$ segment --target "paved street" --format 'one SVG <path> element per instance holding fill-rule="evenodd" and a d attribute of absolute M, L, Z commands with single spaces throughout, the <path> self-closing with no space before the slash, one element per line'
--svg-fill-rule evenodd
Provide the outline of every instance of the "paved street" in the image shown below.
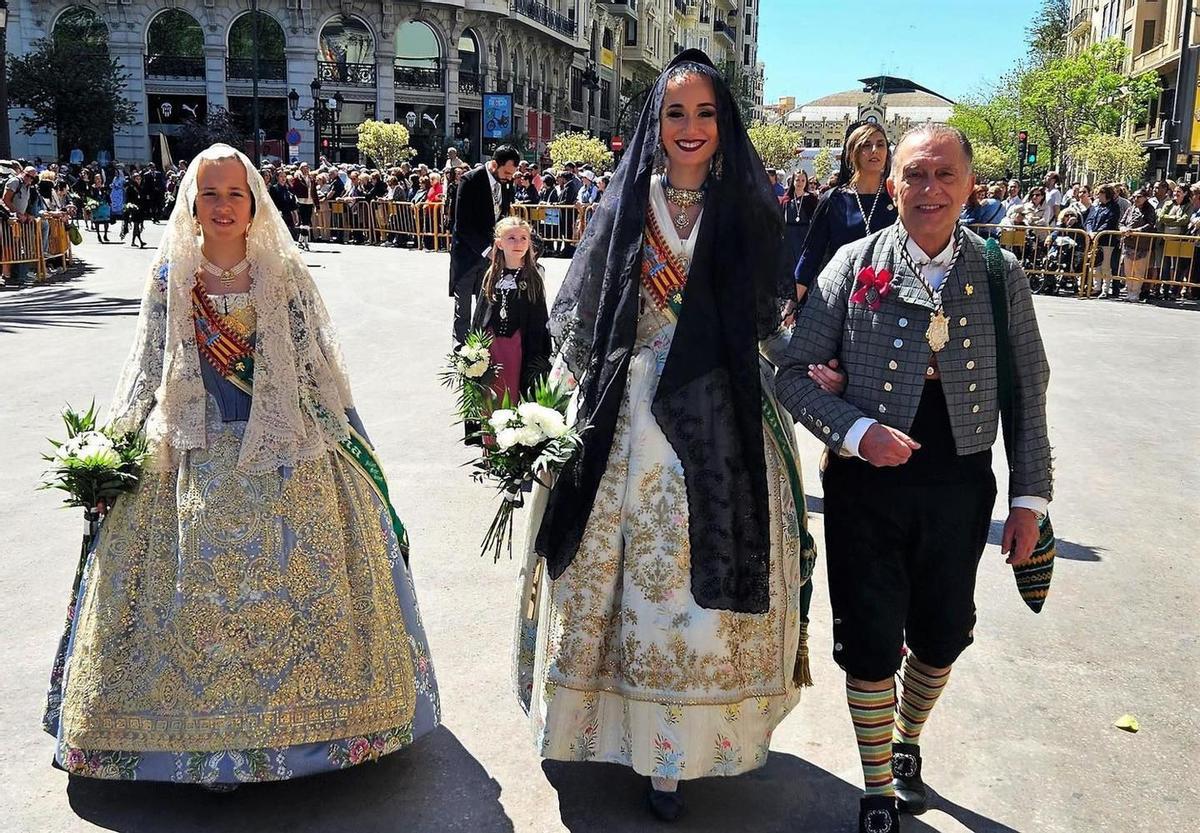
<path fill-rule="evenodd" d="M 63 833 L 80 830 L 155 831 L 558 831 L 618 833 L 657 829 L 643 806 L 643 783 L 627 769 L 608 765 L 544 763 L 537 756 L 508 679 L 517 564 L 480 559 L 477 545 L 496 505 L 459 465 L 469 458 L 450 419 L 452 397 L 435 378 L 449 340 L 448 256 L 318 244 L 307 258 L 340 331 L 360 412 L 387 469 L 397 510 L 410 529 L 417 586 L 443 697 L 444 727 L 409 750 L 343 773 L 214 795 L 189 787 L 70 779 L 50 766 L 52 740 L 39 729 L 44 689 L 73 574 L 81 524 L 75 510 L 61 511 L 54 493 L 36 491 L 45 436 L 62 431 L 56 415 L 65 402 L 84 406 L 93 395 L 106 404 L 129 345 L 152 251 L 97 244 L 90 235 L 77 252 L 86 265 L 72 280 L 15 292 L 0 289 L 0 360 L 5 386 L 0 408 L 6 474 L 0 486 L 0 832 Z M 1193 830 L 1200 812 L 1197 612 L 1200 608 L 1200 577 L 1192 564 L 1200 484 L 1200 388 L 1200 311 L 1038 298 L 1037 307 L 1053 368 L 1050 411 L 1057 480 L 1053 517 L 1061 539 L 1053 593 L 1038 617 L 1023 606 L 996 545 L 1005 511 L 997 506 L 992 539 L 980 571 L 976 644 L 963 656 L 923 738 L 927 780 L 940 796 L 933 810 L 904 830 L 1061 833 Z M 818 565 L 813 670 L 818 684 L 777 731 L 767 767 L 743 777 L 687 782 L 681 831 L 842 831 L 852 829 L 861 777 L 839 671 L 831 660 L 825 572 Z M 823 548 L 817 442 L 804 433 L 802 445 L 815 537 Z M 1112 727 L 1125 712 L 1140 719 L 1138 735 Z M 549 260 L 556 287 L 567 262 Z M 150 226 L 145 237 L 155 246 L 163 226 Z"/>

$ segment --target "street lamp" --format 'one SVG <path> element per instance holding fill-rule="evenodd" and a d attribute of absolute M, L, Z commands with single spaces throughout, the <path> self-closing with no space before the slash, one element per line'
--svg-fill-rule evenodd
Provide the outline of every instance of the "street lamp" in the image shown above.
<path fill-rule="evenodd" d="M 588 113 L 588 128 L 589 134 L 593 134 L 592 125 L 595 108 L 595 92 L 600 89 L 600 80 L 596 69 L 596 65 L 594 61 L 589 58 L 587 68 L 582 77 L 582 84 L 589 92 L 588 100 L 589 104 Z"/>
<path fill-rule="evenodd" d="M 7 20 L 8 5 L 7 0 L 0 0 L 0 111 L 5 115 L 3 129 L 0 133 L 0 158 L 7 159 L 11 157 L 10 139 L 8 119 L 8 108 L 6 52 Z"/>
<path fill-rule="evenodd" d="M 320 97 L 321 85 L 319 79 L 315 78 L 309 84 L 314 106 L 301 110 L 299 106 L 300 96 L 294 88 L 287 95 L 291 115 L 294 120 L 306 122 L 314 125 L 314 165 L 320 165 L 320 152 L 323 120 L 330 120 L 336 130 L 338 126 L 337 118 L 345 101 L 340 91 L 325 101 Z"/>

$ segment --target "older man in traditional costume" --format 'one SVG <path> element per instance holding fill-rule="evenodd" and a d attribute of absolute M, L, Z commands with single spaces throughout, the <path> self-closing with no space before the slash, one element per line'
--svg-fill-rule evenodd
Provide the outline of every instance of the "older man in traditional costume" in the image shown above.
<path fill-rule="evenodd" d="M 1010 508 L 1001 543 L 1010 563 L 1021 564 L 1031 557 L 1051 495 L 1052 477 L 1045 405 L 1049 372 L 1025 275 L 1011 254 L 991 251 L 997 297 L 1007 300 L 994 319 L 984 240 L 958 225 L 959 212 L 974 184 L 971 144 L 958 130 L 927 124 L 908 132 L 897 145 L 887 186 L 899 209 L 899 223 L 841 248 L 821 274 L 799 321 L 777 379 L 781 402 L 832 451 L 825 478 L 826 540 L 836 660 L 847 674 L 847 697 L 863 764 L 866 790 L 859 813 L 859 831 L 890 833 L 899 829 L 899 811 L 921 813 L 927 804 L 919 744 L 921 731 L 947 680 L 953 663 L 973 639 L 975 573 L 987 539 L 997 489 L 990 459 L 1001 409 L 1001 386 L 1011 391 L 1016 417 L 1005 429 L 1010 439 Z M 809 378 L 809 367 L 836 355 L 849 377 L 841 398 L 823 390 Z M 904 666 L 898 707 L 893 677 Z M 1012 374 L 997 371 L 1011 361 Z"/>

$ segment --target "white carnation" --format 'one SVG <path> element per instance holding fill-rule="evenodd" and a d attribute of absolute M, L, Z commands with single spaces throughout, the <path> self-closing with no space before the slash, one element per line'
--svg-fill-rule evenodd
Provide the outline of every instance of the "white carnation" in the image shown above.
<path fill-rule="evenodd" d="M 495 432 L 499 432 L 507 428 L 511 422 L 515 421 L 517 417 L 514 411 L 507 409 L 499 409 L 494 411 L 489 419 L 489 423 Z"/>
<path fill-rule="evenodd" d="M 496 443 L 500 450 L 506 451 L 519 442 L 519 436 L 522 429 L 504 427 L 496 432 Z"/>
<path fill-rule="evenodd" d="M 76 439 L 79 444 L 75 452 L 75 456 L 91 464 L 97 465 L 116 466 L 120 464 L 120 457 L 110 439 L 102 433 L 93 431 L 80 434 Z"/>
<path fill-rule="evenodd" d="M 518 409 L 518 413 L 526 422 L 537 426 L 544 436 L 550 438 L 557 438 L 566 433 L 567 429 L 564 417 L 557 410 L 531 402 L 522 404 Z"/>
<path fill-rule="evenodd" d="M 490 365 L 486 359 L 480 359 L 468 365 L 464 371 L 465 375 L 470 378 L 479 378 L 486 374 Z"/>
<path fill-rule="evenodd" d="M 528 447 L 534 447 L 546 439 L 546 435 L 542 432 L 538 426 L 534 424 L 528 424 L 518 429 L 518 437 L 517 441 L 522 445 Z"/>

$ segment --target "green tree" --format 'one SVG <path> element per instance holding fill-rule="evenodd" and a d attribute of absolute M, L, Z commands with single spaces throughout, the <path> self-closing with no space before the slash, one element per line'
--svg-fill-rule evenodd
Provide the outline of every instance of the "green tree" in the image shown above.
<path fill-rule="evenodd" d="M 1091 46 L 1076 55 L 1053 60 L 1040 67 L 1032 68 L 1019 77 L 1019 91 L 1022 115 L 1027 114 L 1045 135 L 1049 163 L 1057 167 L 1062 164 L 1064 152 L 1081 138 L 1092 133 L 1116 134 L 1124 115 L 1139 103 L 1157 95 L 1160 85 L 1159 75 L 1151 70 L 1133 78 L 1124 75 L 1123 68 L 1129 50 L 1122 42 L 1114 38 Z"/>
<path fill-rule="evenodd" d="M 1004 153 L 1001 149 L 990 143 L 973 144 L 973 169 L 978 180 L 982 182 L 991 181 L 1004 178 L 1013 167 L 1012 158 Z"/>
<path fill-rule="evenodd" d="M 961 130 L 975 145 L 988 144 L 998 148 L 1010 159 L 1016 160 L 1016 135 L 1020 129 L 1029 129 L 1029 125 L 1023 122 L 1020 101 L 1016 93 L 1019 82 L 1019 73 L 1011 72 L 1002 77 L 994 88 L 967 96 L 955 103 L 951 117 L 947 120 L 948 124 Z"/>
<path fill-rule="evenodd" d="M 1138 141 L 1113 135 L 1095 133 L 1084 138 L 1071 148 L 1071 157 L 1085 165 L 1090 175 L 1100 182 L 1117 181 L 1129 183 L 1144 176 L 1147 159 L 1145 150 Z"/>
<path fill-rule="evenodd" d="M 785 124 L 769 124 L 762 122 L 756 122 L 749 127 L 747 132 L 750 140 L 766 167 L 773 168 L 785 168 L 797 157 L 801 139 L 799 133 Z"/>
<path fill-rule="evenodd" d="M 360 152 L 370 157 L 378 166 L 387 166 L 408 160 L 415 152 L 409 145 L 410 138 L 408 130 L 404 125 L 370 120 L 366 120 L 358 126 L 358 136 L 357 145 Z"/>
<path fill-rule="evenodd" d="M 558 168 L 568 162 L 589 163 L 598 171 L 611 170 L 614 158 L 613 154 L 600 139 L 576 132 L 565 132 L 559 134 L 547 144 L 547 150 L 554 166 Z"/>
<path fill-rule="evenodd" d="M 743 70 L 739 62 L 735 61 L 727 61 L 724 66 L 722 74 L 738 107 L 743 124 L 749 125 L 753 117 L 754 104 L 753 75 Z"/>
<path fill-rule="evenodd" d="M 813 160 L 813 167 L 814 177 L 819 183 L 824 183 L 833 170 L 834 164 L 832 153 L 828 147 L 823 147 L 818 151 Z"/>
<path fill-rule="evenodd" d="M 1026 35 L 1030 57 L 1036 65 L 1064 57 L 1068 31 L 1070 24 L 1070 0 L 1043 0 L 1041 7 L 1026 29 Z"/>
<path fill-rule="evenodd" d="M 35 41 L 30 52 L 22 56 L 10 56 L 8 66 L 8 93 L 11 104 L 28 109 L 30 114 L 20 116 L 20 131 L 28 135 L 51 130 L 57 135 L 60 149 L 81 148 L 87 158 L 93 158 L 98 150 L 111 150 L 113 129 L 136 123 L 136 108 L 122 93 L 130 77 L 106 51 L 81 49 L 75 44 L 50 38 Z"/>
<path fill-rule="evenodd" d="M 204 38 L 203 31 L 195 18 L 181 9 L 167 9 L 153 18 L 147 34 L 147 54 L 154 56 L 159 55 L 173 57 L 204 57 Z"/>

